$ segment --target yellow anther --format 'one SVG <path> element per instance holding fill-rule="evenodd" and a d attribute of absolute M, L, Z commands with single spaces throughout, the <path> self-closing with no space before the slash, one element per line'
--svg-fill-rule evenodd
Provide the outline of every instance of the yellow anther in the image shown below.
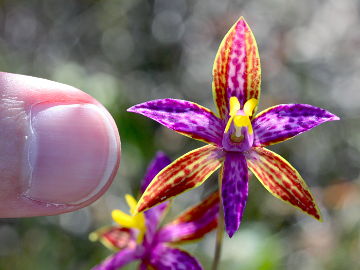
<path fill-rule="evenodd" d="M 135 221 L 135 217 L 127 214 L 120 210 L 117 209 L 112 211 L 112 217 L 114 221 L 123 227 L 130 228 L 138 227 Z"/>
<path fill-rule="evenodd" d="M 243 110 L 246 115 L 250 117 L 251 116 L 253 115 L 253 112 L 258 103 L 258 100 L 254 98 L 253 98 L 249 100 L 244 104 L 244 106 Z"/>
<path fill-rule="evenodd" d="M 248 116 L 240 115 L 238 115 L 234 117 L 234 121 L 235 133 L 236 137 L 240 137 L 241 135 L 241 128 L 244 127 L 248 127 L 248 131 L 251 135 L 253 132 L 251 122 Z"/>
<path fill-rule="evenodd" d="M 244 127 L 248 127 L 248 130 L 251 135 L 253 132 L 251 122 L 249 118 L 251 116 L 252 116 L 254 110 L 258 103 L 258 100 L 254 98 L 251 99 L 246 102 L 243 109 L 245 115 L 237 115 L 238 111 L 240 110 L 240 106 L 241 106 L 238 100 L 238 98 L 233 96 L 234 97 L 231 97 L 229 102 L 230 104 L 230 111 L 229 113 L 230 117 L 225 128 L 225 133 L 229 131 L 232 122 L 234 122 L 235 130 L 235 137 L 241 137 L 241 128 Z"/>
<path fill-rule="evenodd" d="M 234 117 L 234 123 L 235 127 L 244 127 L 248 125 L 249 125 L 250 121 L 248 117 L 249 116 L 238 115 Z"/>
<path fill-rule="evenodd" d="M 138 238 L 138 242 L 141 242 L 146 231 L 145 218 L 144 214 L 142 213 L 135 214 L 135 211 L 137 203 L 136 199 L 132 196 L 126 193 L 125 198 L 125 199 L 130 209 L 131 216 L 125 213 L 120 210 L 113 210 L 112 213 L 112 217 L 114 221 L 123 227 L 128 228 L 134 228 L 139 230 Z"/>
<path fill-rule="evenodd" d="M 125 199 L 129 207 L 130 211 L 130 212 L 133 216 L 135 214 L 135 210 L 137 205 L 137 203 L 136 199 L 132 196 L 128 194 L 126 194 L 125 197 Z"/>
<path fill-rule="evenodd" d="M 240 109 L 240 104 L 237 98 L 237 97 L 234 96 L 230 98 L 229 103 L 230 109 L 229 113 L 230 117 L 225 128 L 225 133 L 228 132 L 229 129 L 233 120 L 233 119 L 236 115 L 236 114 Z"/>
<path fill-rule="evenodd" d="M 230 110 L 229 115 L 231 116 L 235 116 L 238 110 L 240 110 L 240 104 L 237 98 L 237 97 L 232 96 L 234 97 L 231 97 L 229 102 L 230 104 Z"/>

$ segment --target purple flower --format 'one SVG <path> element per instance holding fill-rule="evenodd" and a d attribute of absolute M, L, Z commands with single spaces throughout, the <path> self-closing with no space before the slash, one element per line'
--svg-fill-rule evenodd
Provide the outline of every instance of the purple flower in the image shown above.
<path fill-rule="evenodd" d="M 93 270 L 115 270 L 133 261 L 138 260 L 140 261 L 139 269 L 176 270 L 185 269 L 194 270 L 198 270 L 202 269 L 201 264 L 195 258 L 185 251 L 178 248 L 173 247 L 173 244 L 196 240 L 200 239 L 207 233 L 216 228 L 219 208 L 219 196 L 216 191 L 199 204 L 189 209 L 171 222 L 161 227 L 159 225 L 169 205 L 168 201 L 139 214 L 134 215 L 128 215 L 119 210 L 114 210 L 112 213 L 113 219 L 121 226 L 115 226 L 102 228 L 90 234 L 90 239 L 94 241 L 99 240 L 107 247 L 118 252 L 109 257 L 99 265 L 93 268 Z M 171 162 L 163 153 L 158 153 L 156 157 L 149 167 L 141 186 L 141 191 L 144 191 L 151 180 L 158 172 Z M 136 201 L 131 195 L 126 195 L 126 200 L 129 205 L 131 214 L 133 214 L 136 206 Z"/>
<path fill-rule="evenodd" d="M 338 117 L 323 109 L 305 104 L 286 104 L 274 106 L 255 115 L 260 94 L 260 85 L 261 77 L 260 60 L 255 39 L 249 27 L 243 18 L 240 18 L 227 33 L 220 46 L 214 62 L 212 90 L 215 104 L 218 110 L 218 116 L 206 108 L 188 101 L 172 99 L 153 100 L 131 107 L 128 111 L 144 115 L 179 133 L 208 143 L 208 145 L 189 152 L 176 160 L 158 174 L 147 188 L 139 202 L 137 211 L 142 211 L 181 193 L 200 185 L 215 171 L 220 167 L 221 189 L 225 223 L 227 232 L 230 238 L 239 227 L 248 196 L 248 168 L 252 171 L 258 179 L 274 196 L 283 200 L 300 209 L 317 219 L 321 220 L 320 213 L 306 184 L 300 175 L 288 162 L 278 155 L 263 147 L 287 140 L 327 121 L 339 120 Z"/>

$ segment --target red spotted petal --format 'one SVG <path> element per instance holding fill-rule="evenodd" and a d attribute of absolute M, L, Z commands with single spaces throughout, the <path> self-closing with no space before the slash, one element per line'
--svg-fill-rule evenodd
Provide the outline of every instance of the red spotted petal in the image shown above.
<path fill-rule="evenodd" d="M 267 109 L 258 114 L 252 121 L 252 125 L 254 133 L 254 139 L 253 146 L 265 146 L 281 142 L 289 139 L 295 136 L 311 129 L 325 122 L 339 120 L 340 118 L 333 114 L 321 108 L 306 104 L 282 104 Z"/>
<path fill-rule="evenodd" d="M 213 90 L 214 102 L 218 109 L 220 117 L 223 119 L 227 117 L 229 112 L 229 99 L 233 96 L 237 97 L 242 107 L 248 99 L 252 98 L 259 99 L 260 93 L 261 73 L 260 60 L 256 41 L 251 30 L 242 16 L 232 27 L 226 35 L 221 43 L 216 56 L 213 68 Z"/>
<path fill-rule="evenodd" d="M 208 109 L 197 104 L 189 101 L 173 99 L 158 99 L 135 105 L 127 110 L 130 112 L 141 114 L 158 122 L 166 127 L 186 136 L 208 143 L 219 145 L 221 145 L 221 142 L 224 128 L 224 124 L 222 120 L 218 118 L 215 114 Z"/>
<path fill-rule="evenodd" d="M 255 148 L 248 154 L 247 158 L 248 166 L 255 175 L 268 191 L 278 198 L 298 208 L 316 219 L 321 220 L 320 212 L 308 187 L 300 175 L 285 159 L 273 152 L 267 149 L 258 147 L 260 148 Z"/>
<path fill-rule="evenodd" d="M 241 221 L 245 208 L 248 196 L 248 170 L 247 163 L 245 157 L 242 153 L 232 152 L 227 152 L 226 157 L 222 171 L 222 199 L 224 211 L 224 215 L 225 227 L 230 239 L 238 229 L 240 225 Z"/>
<path fill-rule="evenodd" d="M 182 156 L 161 171 L 153 180 L 145 191 L 138 204 L 137 209 L 139 211 L 143 211 L 149 208 L 183 192 L 201 185 L 212 173 L 220 167 L 224 155 L 223 151 L 216 147 L 211 145 L 208 145 L 194 150 Z"/>
<path fill-rule="evenodd" d="M 158 244 L 152 252 L 152 255 L 150 259 L 150 264 L 154 269 L 159 270 L 201 270 L 203 269 L 201 265 L 197 259 L 185 251 L 180 249 L 171 247 L 162 244 Z"/>

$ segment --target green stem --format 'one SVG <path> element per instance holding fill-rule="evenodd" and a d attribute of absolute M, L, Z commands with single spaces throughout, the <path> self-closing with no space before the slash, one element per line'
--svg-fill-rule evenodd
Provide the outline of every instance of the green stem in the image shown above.
<path fill-rule="evenodd" d="M 219 210 L 218 223 L 216 239 L 216 244 L 215 249 L 214 258 L 211 270 L 217 270 L 218 268 L 221 256 L 222 247 L 223 243 L 224 227 L 224 213 L 222 200 L 221 191 L 221 175 L 219 178 L 219 189 L 220 197 Z"/>

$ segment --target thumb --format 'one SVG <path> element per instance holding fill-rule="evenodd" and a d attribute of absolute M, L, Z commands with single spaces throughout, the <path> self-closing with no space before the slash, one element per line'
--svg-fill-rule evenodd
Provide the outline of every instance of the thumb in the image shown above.
<path fill-rule="evenodd" d="M 120 156 L 120 139 L 114 120 L 103 106 L 93 98 L 85 93 L 73 87 L 47 80 L 28 76 L 0 72 L 0 217 L 19 217 L 57 214 L 76 210 L 88 205 L 100 197 L 107 189 L 111 183 L 119 166 Z"/>

